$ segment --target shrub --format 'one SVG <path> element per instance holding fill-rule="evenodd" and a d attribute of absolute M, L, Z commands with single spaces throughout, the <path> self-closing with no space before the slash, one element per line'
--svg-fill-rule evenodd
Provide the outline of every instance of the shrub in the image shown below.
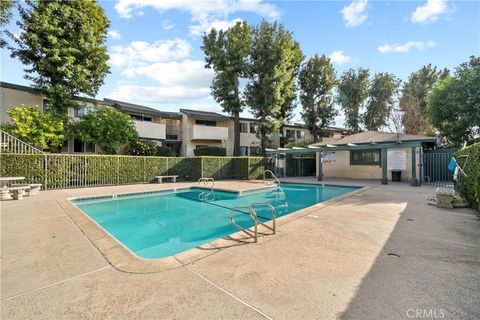
<path fill-rule="evenodd" d="M 157 143 L 156 145 L 153 141 L 146 139 L 135 139 L 129 143 L 125 150 L 126 154 L 130 155 L 143 156 L 153 156 L 157 155 Z"/>
<path fill-rule="evenodd" d="M 203 148 L 198 148 L 194 150 L 195 157 L 196 156 L 226 156 L 226 150 L 225 148 L 217 147 L 201 147 Z"/>
<path fill-rule="evenodd" d="M 175 152 L 171 149 L 167 147 L 161 146 L 157 146 L 155 155 L 159 157 L 174 157 L 176 156 Z"/>
<path fill-rule="evenodd" d="M 480 142 L 467 147 L 463 148 L 455 153 L 455 157 L 467 176 L 465 177 L 463 174 L 459 173 L 459 184 L 457 185 L 461 193 L 473 208 L 480 211 Z M 464 155 L 468 155 L 468 157 L 460 157 Z"/>

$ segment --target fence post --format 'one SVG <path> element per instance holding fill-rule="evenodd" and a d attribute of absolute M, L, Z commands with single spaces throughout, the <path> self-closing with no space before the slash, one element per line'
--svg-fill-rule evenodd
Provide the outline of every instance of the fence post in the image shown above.
<path fill-rule="evenodd" d="M 48 166 L 47 162 L 48 164 L 48 156 L 49 155 L 45 154 L 44 161 L 44 188 L 46 191 L 48 187 L 47 184 L 48 179 L 47 178 Z"/>
<path fill-rule="evenodd" d="M 119 158 L 120 158 L 117 154 L 116 158 L 117 156 L 117 185 L 119 185 L 119 178 L 120 180 L 119 175 L 119 161 L 120 163 Z"/>

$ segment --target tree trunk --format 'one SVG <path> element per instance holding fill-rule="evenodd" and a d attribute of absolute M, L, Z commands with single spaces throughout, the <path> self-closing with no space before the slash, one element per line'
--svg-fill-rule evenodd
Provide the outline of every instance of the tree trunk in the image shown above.
<path fill-rule="evenodd" d="M 233 156 L 240 156 L 240 119 L 239 111 L 238 111 L 234 113 L 234 141 Z M 236 74 L 234 77 L 234 91 L 235 99 L 239 106 L 240 108 L 239 94 L 239 90 L 238 88 L 239 84 L 238 77 Z"/>

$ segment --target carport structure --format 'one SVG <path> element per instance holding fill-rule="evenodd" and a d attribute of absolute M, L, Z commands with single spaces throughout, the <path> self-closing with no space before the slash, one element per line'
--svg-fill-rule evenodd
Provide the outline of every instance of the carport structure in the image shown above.
<path fill-rule="evenodd" d="M 418 186 L 421 181 L 421 163 L 420 158 L 424 149 L 431 149 L 435 147 L 437 138 L 415 135 L 390 133 L 373 131 L 368 131 L 361 133 L 345 136 L 337 140 L 320 142 L 304 147 L 281 148 L 275 149 L 268 149 L 267 154 L 271 155 L 276 166 L 285 166 L 285 162 L 280 160 L 285 154 L 310 154 L 315 153 L 317 165 L 316 175 L 318 180 L 322 181 L 324 177 L 324 165 L 322 159 L 325 154 L 333 152 L 347 154 L 349 154 L 350 163 L 343 162 L 339 165 L 338 170 L 345 174 L 342 178 L 357 178 L 361 176 L 361 172 L 354 172 L 360 170 L 377 171 L 374 176 L 378 174 L 382 184 L 388 184 L 389 150 L 405 150 L 405 155 L 409 155 L 409 159 L 405 159 L 406 168 L 404 170 L 409 173 L 409 181 L 411 186 Z M 366 163 L 374 168 L 373 170 L 365 165 L 358 165 L 352 161 L 352 152 L 356 152 L 361 155 L 361 151 L 370 151 L 378 154 L 377 163 Z M 351 176 L 347 176 L 350 172 Z"/>

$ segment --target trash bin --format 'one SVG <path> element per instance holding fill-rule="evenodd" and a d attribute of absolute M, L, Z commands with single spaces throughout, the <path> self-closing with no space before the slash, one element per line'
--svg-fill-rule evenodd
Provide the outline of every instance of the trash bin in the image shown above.
<path fill-rule="evenodd" d="M 401 170 L 392 170 L 391 175 L 392 173 L 392 179 L 390 179 L 394 182 L 400 182 L 401 180 Z"/>

